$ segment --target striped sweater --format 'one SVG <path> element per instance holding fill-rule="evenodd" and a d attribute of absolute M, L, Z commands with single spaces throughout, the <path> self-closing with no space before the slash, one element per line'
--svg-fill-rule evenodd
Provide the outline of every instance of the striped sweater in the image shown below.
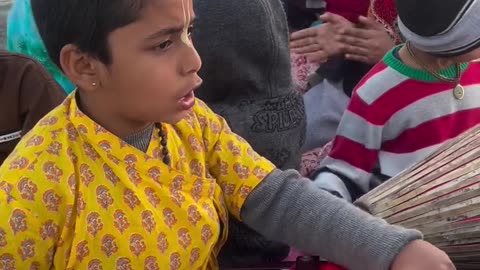
<path fill-rule="evenodd" d="M 441 82 L 425 71 L 414 69 L 400 62 L 395 53 L 400 47 L 396 47 L 385 56 L 383 61 L 375 66 L 357 86 L 348 107 L 341 120 L 331 153 L 322 163 L 321 169 L 315 178 L 315 183 L 321 188 L 337 193 L 350 201 L 367 192 L 379 183 L 378 179 L 372 176 L 372 171 L 376 168 L 380 169 L 381 174 L 391 177 L 421 160 L 445 143 L 480 122 L 480 63 L 463 64 L 461 82 L 465 89 L 465 96 L 461 101 L 454 98 L 452 84 Z M 456 69 L 453 67 L 439 72 L 444 76 L 452 78 L 456 75 Z"/>

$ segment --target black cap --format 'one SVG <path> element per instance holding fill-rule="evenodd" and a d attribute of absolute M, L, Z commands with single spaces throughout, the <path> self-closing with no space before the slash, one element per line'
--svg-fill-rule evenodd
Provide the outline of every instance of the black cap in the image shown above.
<path fill-rule="evenodd" d="M 400 19 L 407 28 L 414 33 L 420 36 L 428 37 L 437 35 L 447 30 L 455 25 L 462 17 L 475 0 L 395 0 L 395 2 Z"/>

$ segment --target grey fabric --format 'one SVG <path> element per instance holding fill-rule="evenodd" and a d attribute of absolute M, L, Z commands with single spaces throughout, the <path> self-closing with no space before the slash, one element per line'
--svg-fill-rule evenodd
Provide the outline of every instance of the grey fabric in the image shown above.
<path fill-rule="evenodd" d="M 153 124 L 140 131 L 133 134 L 127 136 L 127 137 L 123 138 L 124 141 L 130 145 L 138 149 L 143 152 L 147 152 L 149 144 L 150 144 L 152 133 L 154 129 L 154 125 Z"/>
<path fill-rule="evenodd" d="M 241 216 L 244 222 L 270 239 L 275 239 L 289 244 L 343 266 L 350 270 L 389 270 L 394 259 L 401 251 L 409 243 L 422 237 L 421 233 L 415 230 L 409 230 L 387 224 L 384 220 L 375 218 L 349 203 L 317 188 L 310 180 L 303 178 L 294 170 L 284 171 L 277 170 L 270 174 L 250 195 L 247 199 L 242 210 Z"/>
<path fill-rule="evenodd" d="M 326 6 L 326 2 L 322 0 L 306 0 L 306 8 L 325 8 Z"/>
<path fill-rule="evenodd" d="M 352 202 L 352 197 L 347 187 L 341 178 L 335 174 L 327 171 L 321 173 L 314 179 L 313 183 L 319 188 L 327 191 L 333 194 L 338 194 L 338 197 L 342 198 L 349 202 Z"/>
<path fill-rule="evenodd" d="M 280 0 L 194 0 L 194 9 L 198 19 L 192 34 L 193 41 L 203 61 L 203 67 L 200 74 L 204 81 L 202 87 L 196 91 L 197 96 L 208 104 L 215 112 L 224 117 L 233 131 L 247 140 L 257 152 L 271 161 L 278 167 L 284 169 L 299 167 L 301 156 L 300 149 L 304 142 L 306 121 L 303 100 L 300 94 L 295 91 L 292 83 L 289 50 L 289 36 L 286 15 Z M 263 261 L 278 261 L 288 255 L 288 247 L 265 239 L 246 226 L 230 218 L 230 234 L 227 242 L 220 255 L 221 266 L 239 262 L 256 263 Z"/>
<path fill-rule="evenodd" d="M 480 20 L 480 0 L 446 0 L 442 1 L 442 5 L 438 5 L 436 0 L 425 0 L 421 1 L 413 0 L 397 0 L 396 4 L 399 16 L 398 23 L 399 29 L 404 37 L 415 47 L 425 52 L 448 56 L 452 56 L 465 54 L 479 47 L 480 45 L 480 38 L 476 35 L 471 33 L 476 33 Z"/>
<path fill-rule="evenodd" d="M 232 130 L 247 140 L 257 152 L 264 156 L 282 169 L 295 168 L 299 167 L 301 155 L 300 148 L 303 144 L 305 133 L 305 111 L 302 96 L 295 92 L 292 81 L 289 51 L 289 37 L 286 16 L 280 0 L 230 0 L 194 0 L 194 7 L 198 20 L 192 33 L 193 41 L 203 61 L 203 67 L 200 74 L 204 81 L 202 87 L 195 92 L 199 98 L 203 100 L 217 113 L 226 118 Z"/>
<path fill-rule="evenodd" d="M 348 105 L 350 98 L 344 93 L 342 83 L 334 83 L 325 79 L 319 84 L 310 89 L 304 96 L 304 100 L 307 120 L 306 139 L 305 143 L 302 149 L 305 152 L 323 146 L 335 137 L 336 131 L 342 117 L 342 116 Z"/>

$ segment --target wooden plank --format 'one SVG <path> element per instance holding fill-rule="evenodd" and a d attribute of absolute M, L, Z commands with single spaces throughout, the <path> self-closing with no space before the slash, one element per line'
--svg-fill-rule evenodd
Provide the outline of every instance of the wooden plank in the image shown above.
<path fill-rule="evenodd" d="M 441 248 L 457 246 L 463 245 L 467 245 L 480 242 L 480 237 L 476 238 L 469 238 L 455 239 L 450 241 L 446 241 L 433 243 L 431 243 L 438 247 Z"/>
<path fill-rule="evenodd" d="M 480 221 L 475 221 L 477 222 L 469 223 L 457 222 L 451 223 L 437 227 L 433 228 L 429 228 L 428 230 L 424 230 L 424 236 L 427 237 L 435 237 L 442 234 L 453 233 L 454 233 L 459 230 L 464 229 L 469 229 L 476 230 L 480 231 Z"/>
<path fill-rule="evenodd" d="M 426 158 L 360 198 L 355 204 L 378 217 L 384 218 L 390 223 L 410 228 L 414 228 L 423 232 L 426 240 L 445 251 L 452 259 L 459 270 L 480 270 L 480 125 L 479 125 L 443 146 Z"/>
<path fill-rule="evenodd" d="M 441 249 L 447 253 L 450 254 L 458 254 L 458 253 L 462 254 L 466 254 L 469 252 L 475 251 L 476 250 L 480 250 L 480 244 L 478 243 L 474 243 L 476 244 L 464 245 L 454 246 L 450 246 L 442 247 Z"/>
<path fill-rule="evenodd" d="M 370 212 L 375 213 L 370 207 L 378 202 L 388 198 L 391 200 L 392 196 L 404 195 L 406 190 L 412 190 L 412 183 L 415 187 L 422 178 L 434 178 L 439 176 L 449 169 L 438 170 L 444 166 L 450 167 L 452 163 L 457 164 L 463 160 L 469 159 L 466 156 L 473 157 L 477 155 L 480 142 L 480 125 L 458 137 L 457 139 L 443 146 L 438 150 L 422 161 L 415 165 L 411 168 L 406 170 L 377 188 L 360 198 L 356 203 L 369 207 Z M 423 183 L 428 182 L 428 180 L 423 179 Z"/>
<path fill-rule="evenodd" d="M 458 241 L 462 241 L 464 245 L 465 244 L 470 243 L 476 243 L 475 239 L 480 239 L 480 231 L 460 231 L 460 230 L 453 233 L 444 234 L 436 237 L 428 237 L 424 239 L 432 244 L 439 243 Z"/>
<path fill-rule="evenodd" d="M 391 218 L 387 218 L 387 221 L 406 227 L 419 229 L 424 228 L 426 229 L 454 222 L 463 221 L 480 215 L 480 197 L 474 197 L 464 201 L 454 203 L 444 207 L 433 205 L 426 205 L 416 209 L 418 213 L 426 212 L 422 215 L 418 215 L 410 214 L 411 218 L 405 221 L 405 215 L 395 216 Z M 454 201 L 453 197 L 451 201 Z"/>
<path fill-rule="evenodd" d="M 420 180 L 416 181 L 415 185 L 408 187 L 407 193 L 402 193 L 398 191 L 394 193 L 386 199 L 373 204 L 370 206 L 374 214 L 388 215 L 384 213 L 396 212 L 395 208 L 401 207 L 400 205 L 406 203 L 410 203 L 412 199 L 421 197 L 423 198 L 424 194 L 436 187 L 440 190 L 446 184 L 453 181 L 453 184 L 460 182 L 476 176 L 480 173 L 480 151 L 476 151 L 475 158 L 467 161 L 471 162 L 465 165 L 452 163 L 442 168 L 438 169 L 436 174 L 432 174 Z M 431 197 L 426 197 L 418 203 L 429 201 Z M 453 162 L 459 163 L 459 160 Z"/>
<path fill-rule="evenodd" d="M 445 212 L 444 208 L 458 204 L 457 208 L 465 207 L 469 207 L 471 205 L 477 205 L 480 201 L 480 189 L 471 191 L 461 194 L 457 196 L 452 196 L 447 199 L 436 202 L 433 204 L 423 204 L 419 205 L 407 212 L 403 213 L 404 208 L 394 208 L 398 211 L 397 214 L 389 211 L 387 217 L 379 216 L 385 218 L 392 223 L 397 223 L 429 212 L 430 211 L 434 211 L 433 214 Z M 461 211 L 457 212 L 461 214 Z"/>

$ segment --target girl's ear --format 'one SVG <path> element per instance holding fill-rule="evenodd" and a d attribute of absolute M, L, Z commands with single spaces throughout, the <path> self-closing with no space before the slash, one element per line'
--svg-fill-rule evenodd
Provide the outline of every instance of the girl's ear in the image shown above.
<path fill-rule="evenodd" d="M 60 55 L 60 61 L 61 67 L 64 72 L 69 79 L 76 85 L 81 89 L 85 91 L 94 91 L 102 86 L 101 82 L 100 69 L 105 65 L 97 59 L 90 56 L 85 53 L 81 52 L 75 45 L 69 44 L 62 48 Z"/>

